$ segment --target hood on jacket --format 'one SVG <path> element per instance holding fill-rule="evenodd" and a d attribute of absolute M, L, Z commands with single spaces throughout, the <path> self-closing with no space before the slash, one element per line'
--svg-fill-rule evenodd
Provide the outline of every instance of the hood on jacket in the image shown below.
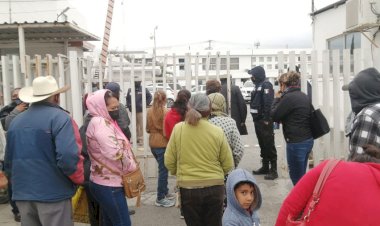
<path fill-rule="evenodd" d="M 110 90 L 103 89 L 95 91 L 91 94 L 88 95 L 86 102 L 87 107 L 90 114 L 94 117 L 101 117 L 107 119 L 112 120 L 108 112 L 105 101 L 105 93 Z"/>
<path fill-rule="evenodd" d="M 355 78 L 350 82 L 348 87 L 351 103 L 352 110 L 357 114 L 364 108 L 370 105 L 380 102 L 380 73 L 374 68 L 369 68 L 359 72 Z"/>
<path fill-rule="evenodd" d="M 255 207 L 251 209 L 253 212 L 258 210 L 261 206 L 262 202 L 262 198 L 260 190 L 255 179 L 252 174 L 247 171 L 243 169 L 235 169 L 230 173 L 228 177 L 226 186 L 227 200 L 227 208 L 230 206 L 242 214 L 246 215 L 246 211 L 239 203 L 235 195 L 234 189 L 237 184 L 241 182 L 248 182 L 253 184 L 255 188 L 255 197 L 251 207 Z"/>
<path fill-rule="evenodd" d="M 253 77 L 255 78 L 254 83 L 257 84 L 264 82 L 266 78 L 266 76 L 264 68 L 260 66 L 257 66 L 248 71 L 248 75 L 249 74 Z"/>

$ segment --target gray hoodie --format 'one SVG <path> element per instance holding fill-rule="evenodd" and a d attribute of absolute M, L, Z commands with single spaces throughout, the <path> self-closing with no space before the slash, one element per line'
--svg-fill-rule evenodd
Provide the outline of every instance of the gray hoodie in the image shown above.
<path fill-rule="evenodd" d="M 243 169 L 235 169 L 230 173 L 228 177 L 226 186 L 227 200 L 227 207 L 224 212 L 222 221 L 224 226 L 259 226 L 260 224 L 259 215 L 258 217 L 257 211 L 261 206 L 262 202 L 262 198 L 260 190 L 253 175 L 247 171 Z M 240 205 L 235 195 L 234 189 L 237 184 L 244 181 L 254 184 L 255 190 L 255 199 L 252 205 L 252 215 Z"/>

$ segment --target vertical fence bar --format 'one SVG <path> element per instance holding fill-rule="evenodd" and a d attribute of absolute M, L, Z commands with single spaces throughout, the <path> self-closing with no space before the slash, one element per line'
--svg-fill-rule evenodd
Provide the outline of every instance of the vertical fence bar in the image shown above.
<path fill-rule="evenodd" d="M 218 51 L 216 55 L 216 79 L 219 80 L 220 78 L 221 63 L 220 52 Z"/>
<path fill-rule="evenodd" d="M 349 49 L 345 49 L 344 51 L 343 49 L 343 84 L 349 84 L 351 76 L 351 58 L 350 51 Z M 343 126 L 343 131 L 345 131 L 345 120 L 351 111 L 351 108 L 349 95 L 348 91 L 343 91 L 343 99 L 342 97 L 343 103 L 343 117 L 341 117 L 341 122 Z M 347 156 L 348 154 L 348 142 L 346 137 L 345 140 L 343 144 L 342 153 Z"/>
<path fill-rule="evenodd" d="M 330 103 L 331 96 L 330 93 L 330 86 L 331 88 L 330 81 L 330 60 L 329 56 L 330 52 L 328 50 L 324 50 L 326 51 L 323 51 L 322 62 L 324 62 L 322 66 L 323 76 L 323 81 L 322 85 L 323 89 L 323 99 L 321 109 L 324 114 L 325 115 L 330 126 L 331 128 L 332 123 L 332 119 L 330 111 L 331 104 Z M 323 149 L 322 153 L 323 153 L 324 158 L 328 157 L 333 156 L 333 153 L 329 152 L 334 150 L 331 150 L 331 149 L 331 131 L 329 134 L 322 137 Z"/>
<path fill-rule="evenodd" d="M 301 74 L 301 88 L 302 92 L 306 93 L 307 95 L 307 87 L 309 75 L 308 76 L 307 65 L 307 56 L 305 51 L 302 51 L 300 54 L 301 66 L 300 70 Z"/>
<path fill-rule="evenodd" d="M 58 55 L 58 81 L 59 87 L 63 87 L 65 84 L 65 78 L 64 63 L 64 59 L 66 59 L 66 56 L 59 54 Z M 60 104 L 62 108 L 66 109 L 67 107 L 67 98 L 66 93 L 62 93 L 60 96 Z"/>
<path fill-rule="evenodd" d="M 195 62 L 195 66 L 194 70 L 195 78 L 195 85 L 198 85 L 199 83 L 199 52 L 196 53 Z M 191 87 L 187 88 L 189 87 L 185 87 L 189 90 L 191 89 Z"/>
<path fill-rule="evenodd" d="M 35 74 L 36 77 L 42 76 L 43 73 L 42 72 L 41 57 L 40 55 L 35 55 L 35 66 L 36 74 L 35 72 L 36 76 Z"/>
<path fill-rule="evenodd" d="M 29 55 L 25 55 L 25 86 L 31 86 L 32 84 L 33 77 L 32 72 L 32 70 L 31 59 Z"/>
<path fill-rule="evenodd" d="M 142 113 L 143 119 L 143 143 L 144 147 L 143 154 L 145 158 L 147 155 L 146 151 L 148 148 L 148 134 L 147 134 L 145 129 L 146 127 L 146 119 L 147 105 L 151 103 L 147 103 L 146 98 L 146 88 L 145 90 L 146 84 L 146 79 L 145 64 L 142 68 L 141 74 L 142 98 L 142 109 L 143 115 Z M 154 93 L 155 93 L 157 89 L 153 89 L 152 95 L 154 98 Z M 153 71 L 155 71 L 155 68 L 153 68 Z M 164 87 L 164 93 L 166 89 Z M 145 59 L 145 56 L 142 57 Z M 154 61 L 155 63 L 155 58 Z M 137 110 L 136 113 L 137 115 Z"/>
<path fill-rule="evenodd" d="M 318 52 L 314 50 L 314 51 L 311 52 L 311 65 L 312 85 L 312 101 L 313 105 L 316 109 L 321 107 L 319 102 L 320 98 L 319 89 L 320 85 L 318 70 Z M 324 159 L 324 157 L 323 152 L 319 151 L 321 150 L 321 143 L 320 139 L 316 140 L 315 140 L 313 148 L 313 157 L 314 165 L 317 165 L 320 161 Z"/>
<path fill-rule="evenodd" d="M 191 84 L 192 77 L 191 62 L 191 57 L 190 53 L 186 53 L 185 56 L 185 78 L 186 84 Z"/>
<path fill-rule="evenodd" d="M 361 70 L 362 70 L 361 54 L 361 50 L 359 49 L 354 49 L 354 75 L 355 75 Z"/>
<path fill-rule="evenodd" d="M 106 78 L 108 79 L 105 81 L 111 82 L 115 81 L 113 79 L 113 57 L 110 53 L 108 56 L 108 61 L 107 74 Z"/>
<path fill-rule="evenodd" d="M 86 62 L 87 73 L 86 76 L 87 83 L 86 84 L 86 91 L 88 94 L 92 93 L 92 76 L 93 62 L 92 58 L 89 56 L 88 55 Z"/>
<path fill-rule="evenodd" d="M 78 61 L 77 52 L 75 51 L 71 51 L 69 52 L 70 72 L 70 77 L 72 98 L 71 98 L 73 109 L 73 117 L 79 127 L 83 124 L 82 106 L 81 99 L 82 101 L 81 94 L 81 87 L 80 85 L 81 83 L 78 78 Z"/>
<path fill-rule="evenodd" d="M 57 76 L 53 74 L 53 62 L 52 55 L 50 54 L 46 54 L 46 75 L 51 75 L 55 77 Z"/>
<path fill-rule="evenodd" d="M 99 89 L 103 89 L 103 66 L 101 62 L 102 59 L 100 57 L 99 60 L 98 66 L 99 70 L 98 79 Z"/>
<path fill-rule="evenodd" d="M 289 66 L 288 64 L 289 70 L 291 70 L 295 71 L 295 60 L 296 54 L 295 56 L 295 51 L 290 51 L 288 56 L 289 60 Z"/>
<path fill-rule="evenodd" d="M 340 98 L 341 89 L 340 80 L 340 55 L 339 50 L 333 50 L 333 90 L 332 88 L 333 96 L 333 102 L 332 106 L 333 114 L 333 127 L 334 125 L 333 134 L 333 141 L 334 157 L 337 158 L 342 158 L 341 153 L 341 132 L 340 119 L 343 118 L 341 109 Z"/>
<path fill-rule="evenodd" d="M 13 88 L 21 88 L 22 84 L 21 83 L 21 76 L 19 64 L 19 57 L 17 55 L 13 55 L 12 57 L 13 75 Z"/>
<path fill-rule="evenodd" d="M 209 78 L 210 62 L 210 57 L 211 53 L 209 51 L 206 58 L 206 65 L 205 78 L 206 82 Z M 198 88 L 198 84 L 196 84 L 196 89 L 197 93 L 199 91 Z"/>
<path fill-rule="evenodd" d="M 6 56 L 1 56 L 2 66 L 2 74 L 3 88 L 4 106 L 8 105 L 11 101 L 11 92 L 9 84 L 10 84 L 9 71 L 9 64 L 8 57 Z"/>
<path fill-rule="evenodd" d="M 123 65 L 124 55 L 122 54 L 119 58 L 119 82 L 121 89 L 122 90 L 120 94 L 119 100 L 124 106 L 126 103 L 125 98 L 122 97 L 124 97 L 123 93 L 125 92 L 124 77 L 124 69 Z"/>
<path fill-rule="evenodd" d="M 134 75 L 135 65 L 135 59 L 133 54 L 131 57 L 130 79 L 131 93 L 130 91 L 131 99 L 131 106 L 132 112 L 131 110 L 132 122 L 132 136 L 133 150 L 137 151 L 137 137 L 136 114 L 136 104 L 135 97 L 136 99 L 135 90 L 135 79 Z M 144 72 L 145 68 L 145 56 L 143 56 L 142 63 L 142 69 Z"/>
<path fill-rule="evenodd" d="M 176 79 L 177 75 L 177 71 L 176 60 L 176 54 L 173 54 L 173 60 L 172 58 L 173 62 L 172 60 L 173 66 L 173 73 L 172 77 L 173 81 L 173 84 L 177 84 L 177 77 Z"/>
<path fill-rule="evenodd" d="M 278 67 L 279 75 L 283 74 L 284 72 L 284 55 L 282 51 L 280 51 L 280 53 L 279 51 L 277 55 L 278 59 Z"/>
<path fill-rule="evenodd" d="M 227 69 L 227 88 L 227 114 L 231 116 L 231 84 L 230 67 L 230 53 L 228 50 L 227 55 L 226 63 Z"/>

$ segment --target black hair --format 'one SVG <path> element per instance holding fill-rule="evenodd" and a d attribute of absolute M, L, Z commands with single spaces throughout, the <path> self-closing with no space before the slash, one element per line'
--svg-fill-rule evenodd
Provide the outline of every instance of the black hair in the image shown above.
<path fill-rule="evenodd" d="M 254 188 L 255 190 L 255 184 L 253 182 L 249 181 L 242 181 L 238 182 L 234 187 L 234 191 L 235 190 L 239 187 L 243 185 L 247 184 Z"/>
<path fill-rule="evenodd" d="M 181 116 L 181 117 L 182 122 L 185 118 L 185 117 L 187 110 L 187 105 L 191 95 L 190 91 L 186 90 L 187 89 L 183 89 L 178 92 L 177 97 L 175 101 L 172 106 L 172 108 L 176 110 Z"/>
<path fill-rule="evenodd" d="M 107 101 L 111 98 L 113 97 L 116 98 L 112 91 L 109 91 L 109 90 L 105 92 L 104 98 L 106 106 L 107 106 Z"/>

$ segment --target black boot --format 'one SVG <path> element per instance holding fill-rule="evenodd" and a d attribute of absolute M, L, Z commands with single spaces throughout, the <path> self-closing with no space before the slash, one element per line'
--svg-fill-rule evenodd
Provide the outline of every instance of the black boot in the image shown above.
<path fill-rule="evenodd" d="M 257 170 L 253 170 L 252 173 L 256 175 L 261 175 L 268 174 L 269 172 L 269 161 L 265 160 L 262 160 L 262 167 Z"/>
<path fill-rule="evenodd" d="M 268 174 L 264 176 L 264 179 L 267 180 L 273 180 L 277 178 L 278 178 L 277 168 L 277 164 L 276 160 L 274 161 L 270 161 L 271 165 L 270 169 Z"/>

